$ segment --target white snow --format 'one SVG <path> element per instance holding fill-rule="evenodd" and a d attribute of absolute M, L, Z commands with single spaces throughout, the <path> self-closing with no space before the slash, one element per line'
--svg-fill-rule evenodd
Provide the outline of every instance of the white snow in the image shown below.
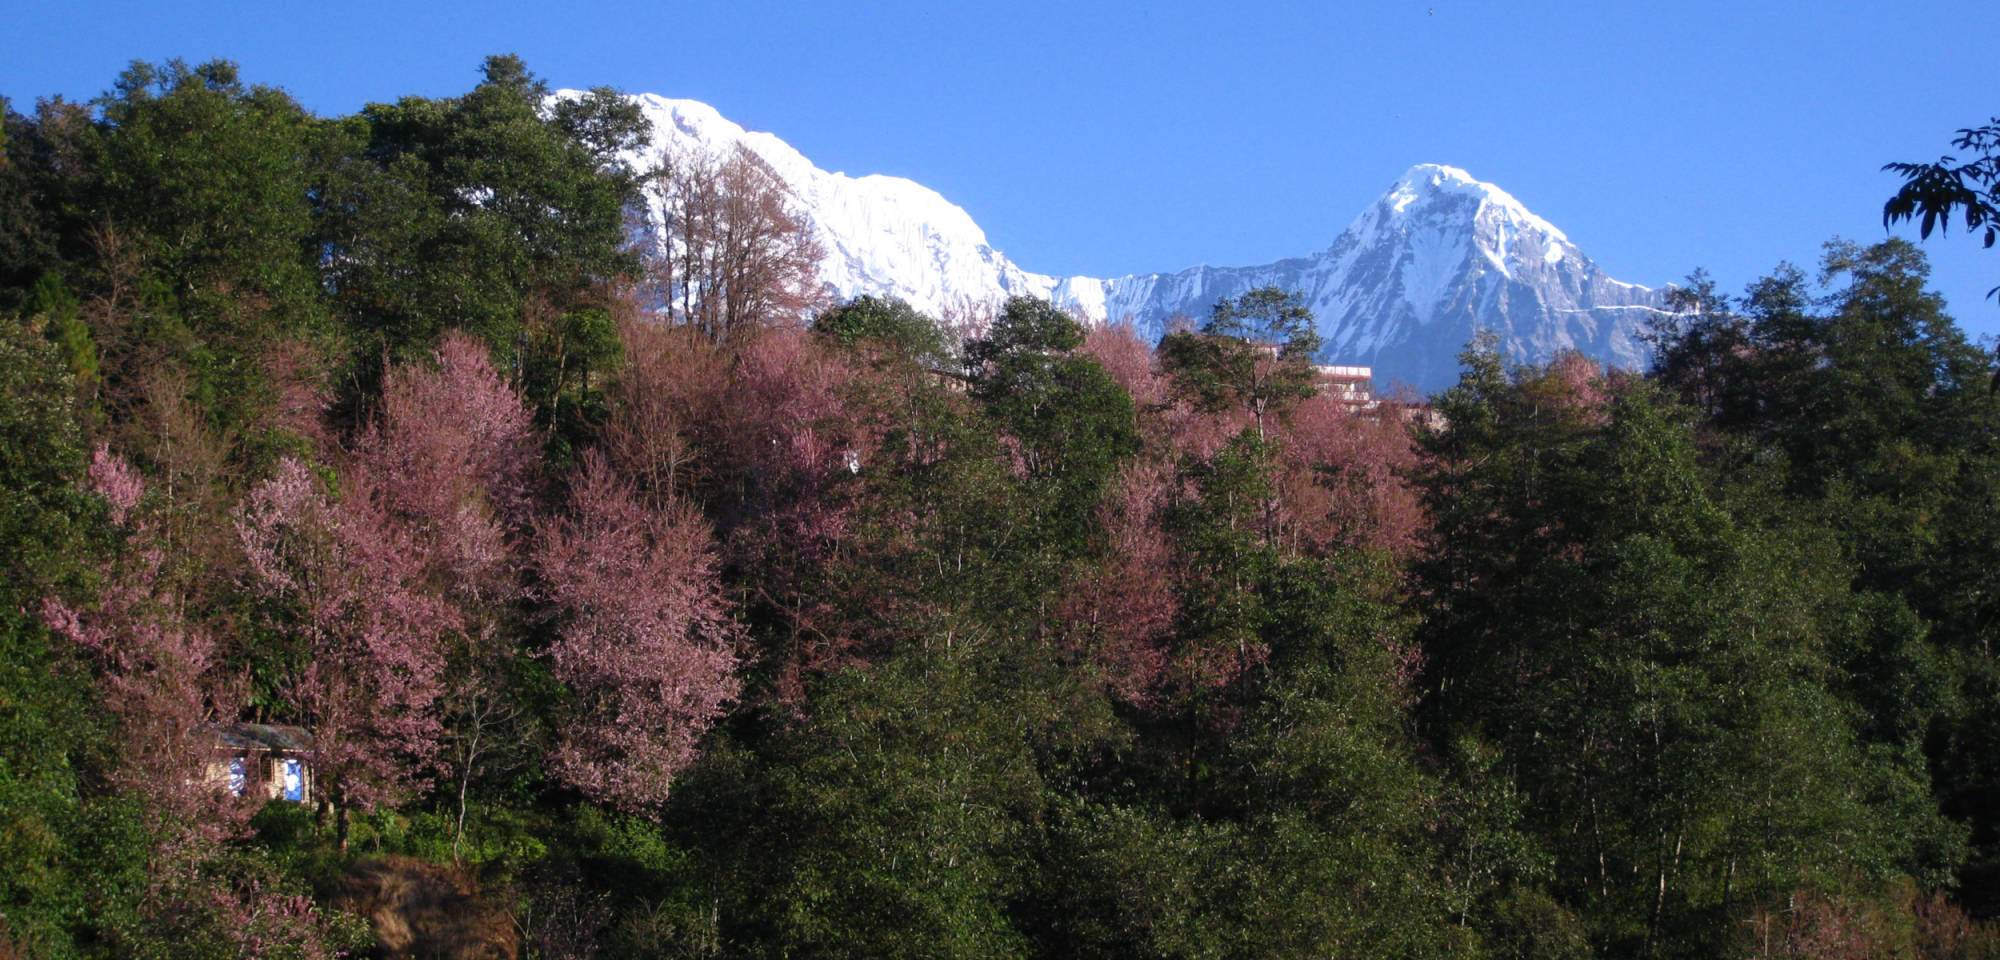
<path fill-rule="evenodd" d="M 837 297 L 844 299 L 864 294 L 894 294 L 933 316 L 1019 294 L 1048 296 L 1058 287 L 1055 278 L 1024 272 L 988 245 L 984 232 L 964 210 L 928 188 L 904 178 L 876 175 L 853 177 L 820 169 L 773 134 L 747 131 L 704 103 L 648 94 L 634 98 L 654 127 L 655 143 L 632 160 L 641 168 L 658 164 L 666 152 L 696 150 L 723 156 L 740 143 L 769 165 L 784 183 L 798 211 L 804 214 L 827 255 L 822 277 Z"/>
<path fill-rule="evenodd" d="M 1651 289 L 1606 278 L 1560 230 L 1523 207 L 1512 195 L 1453 166 L 1420 163 L 1407 170 L 1324 251 L 1307 257 L 1252 267 L 1196 267 L 1174 272 L 1113 278 L 1057 277 L 1025 271 L 992 246 L 971 215 L 933 190 L 903 178 L 875 175 L 855 177 L 823 170 L 773 134 L 747 131 L 702 102 L 645 95 L 633 98 L 654 126 L 655 144 L 630 160 L 641 169 L 652 167 L 668 150 L 725 153 L 740 143 L 770 165 L 827 252 L 822 279 L 839 299 L 866 294 L 897 296 L 932 316 L 961 315 L 1021 294 L 1049 298 L 1092 323 L 1134 317 L 1150 334 L 1170 309 L 1201 315 L 1216 298 L 1265 284 L 1303 291 L 1319 320 L 1329 360 L 1352 363 L 1413 341 L 1410 324 L 1429 325 L 1447 311 L 1462 325 L 1469 310 L 1478 316 L 1518 309 L 1525 289 L 1528 310 L 1519 323 L 1544 325 L 1558 315 L 1579 315 L 1568 327 L 1520 333 L 1526 339 L 1506 345 L 1528 360 L 1540 346 L 1600 336 L 1604 317 L 1586 316 L 1598 310 L 1650 310 Z M 1599 348 L 1624 353 L 1615 331 Z M 1456 336 L 1441 325 L 1431 336 Z"/>
<path fill-rule="evenodd" d="M 1402 265 L 1402 296 L 1414 312 L 1419 323 L 1426 324 L 1432 320 L 1436 308 L 1464 268 L 1468 235 L 1443 224 L 1427 223 L 1412 229 L 1405 238 L 1408 254 Z"/>

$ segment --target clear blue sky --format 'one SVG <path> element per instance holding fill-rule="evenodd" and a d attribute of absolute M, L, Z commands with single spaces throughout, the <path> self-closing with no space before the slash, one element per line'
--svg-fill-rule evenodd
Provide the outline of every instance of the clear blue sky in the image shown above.
<path fill-rule="evenodd" d="M 608 2 L 568 10 L 551 3 L 199 3 L 13 0 L 0 8 L 0 92 L 27 109 L 37 96 L 95 97 L 130 60 L 233 58 L 249 80 L 283 87 L 316 113 L 337 114 L 402 95 L 449 96 L 470 88 L 485 54 L 512 51 L 555 87 L 600 86 L 705 100 L 739 123 L 778 134 L 826 169 L 910 176 L 964 207 L 1014 261 L 1035 272 L 1105 276 L 1213 264 L 1251 264 L 1319 250 L 1411 163 L 1447 162 L 1503 187 L 1558 226 L 1617 278 L 1658 286 L 1703 265 L 1732 292 L 1784 259 L 1810 268 L 1827 238 L 1881 239 L 1880 206 L 1897 183 L 1883 162 L 1936 159 L 1956 130 L 2000 113 L 1989 48 L 2000 31 L 2000 1 L 1932 0 L 1921 3 L 1476 3 L 1450 0 L 1362 3 L 1018 3 L 960 8 L 941 3 Z M 2000 281 L 2000 252 L 1959 233 L 1923 244 L 1956 317 L 1977 336 L 2000 334 L 2000 306 L 1983 294 Z"/>

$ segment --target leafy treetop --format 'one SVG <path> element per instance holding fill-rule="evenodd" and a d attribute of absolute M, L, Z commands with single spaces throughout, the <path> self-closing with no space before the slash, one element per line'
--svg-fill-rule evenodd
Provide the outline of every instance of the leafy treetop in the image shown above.
<path fill-rule="evenodd" d="M 1983 232 L 1983 245 L 1991 249 L 2000 238 L 2000 115 L 1983 126 L 1959 130 L 1952 146 L 1962 151 L 1976 151 L 1978 155 L 1965 164 L 1949 154 L 1932 163 L 1889 163 L 1882 168 L 1904 176 L 1905 184 L 1884 204 L 1884 225 L 1921 218 L 1920 236 L 1927 239 L 1935 227 L 1947 228 L 1952 213 L 1962 211 L 1967 232 Z M 2000 285 L 1989 291 L 1989 296 L 2000 295 Z"/>

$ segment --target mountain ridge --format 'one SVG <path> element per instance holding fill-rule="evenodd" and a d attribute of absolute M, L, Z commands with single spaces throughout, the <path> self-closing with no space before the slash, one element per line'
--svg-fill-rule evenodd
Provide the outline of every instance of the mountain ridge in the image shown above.
<path fill-rule="evenodd" d="M 1645 318 L 1665 306 L 1662 292 L 1610 278 L 1561 231 L 1498 186 L 1478 181 L 1461 168 L 1419 163 L 1406 171 L 1323 250 L 1256 266 L 1211 266 L 1112 278 L 1062 277 L 1025 270 L 995 248 L 969 214 L 932 189 L 907 178 L 824 171 L 774 134 L 745 130 L 705 103 L 644 94 L 632 98 L 655 127 L 655 143 L 631 160 L 651 165 L 668 151 L 696 149 L 719 154 L 741 144 L 771 167 L 827 253 L 820 277 L 835 297 L 896 296 L 933 315 L 988 305 L 1018 294 L 1047 298 L 1092 323 L 1125 320 L 1155 339 L 1177 313 L 1200 319 L 1215 301 L 1264 285 L 1299 291 L 1316 314 L 1324 362 L 1374 366 L 1378 377 L 1429 391 L 1455 380 L 1458 354 L 1478 329 L 1491 329 L 1511 359 L 1543 362 L 1562 349 L 1576 349 L 1610 364 L 1639 368 L 1646 358 L 1635 333 Z"/>

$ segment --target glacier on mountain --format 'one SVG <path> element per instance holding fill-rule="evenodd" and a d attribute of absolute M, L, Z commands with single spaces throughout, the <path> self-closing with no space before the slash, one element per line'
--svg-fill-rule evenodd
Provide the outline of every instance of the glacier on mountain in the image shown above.
<path fill-rule="evenodd" d="M 1146 336 L 1157 337 L 1177 314 L 1201 320 L 1217 300 L 1267 285 L 1301 292 L 1317 319 L 1324 362 L 1374 366 L 1379 381 L 1398 381 L 1426 391 L 1450 385 L 1457 373 L 1456 355 L 1479 329 L 1493 330 L 1510 358 L 1539 362 L 1570 348 L 1626 368 L 1643 366 L 1645 355 L 1634 334 L 1664 304 L 1661 292 L 1611 279 L 1562 233 L 1503 190 L 1453 167 L 1425 163 L 1410 168 L 1322 252 L 1254 267 L 1211 267 L 1106 279 L 1052 276 L 1026 272 L 989 244 L 983 231 L 965 211 L 934 191 L 907 179 L 876 175 L 857 177 L 822 170 L 775 135 L 747 131 L 701 102 L 644 95 L 633 98 L 654 126 L 654 144 L 631 161 L 642 168 L 656 164 L 667 150 L 723 153 L 740 144 L 771 166 L 826 252 L 821 279 L 840 300 L 868 294 L 899 297 L 931 315 L 964 314 L 1020 294 L 1048 298 L 1088 321 L 1129 320 Z"/>

